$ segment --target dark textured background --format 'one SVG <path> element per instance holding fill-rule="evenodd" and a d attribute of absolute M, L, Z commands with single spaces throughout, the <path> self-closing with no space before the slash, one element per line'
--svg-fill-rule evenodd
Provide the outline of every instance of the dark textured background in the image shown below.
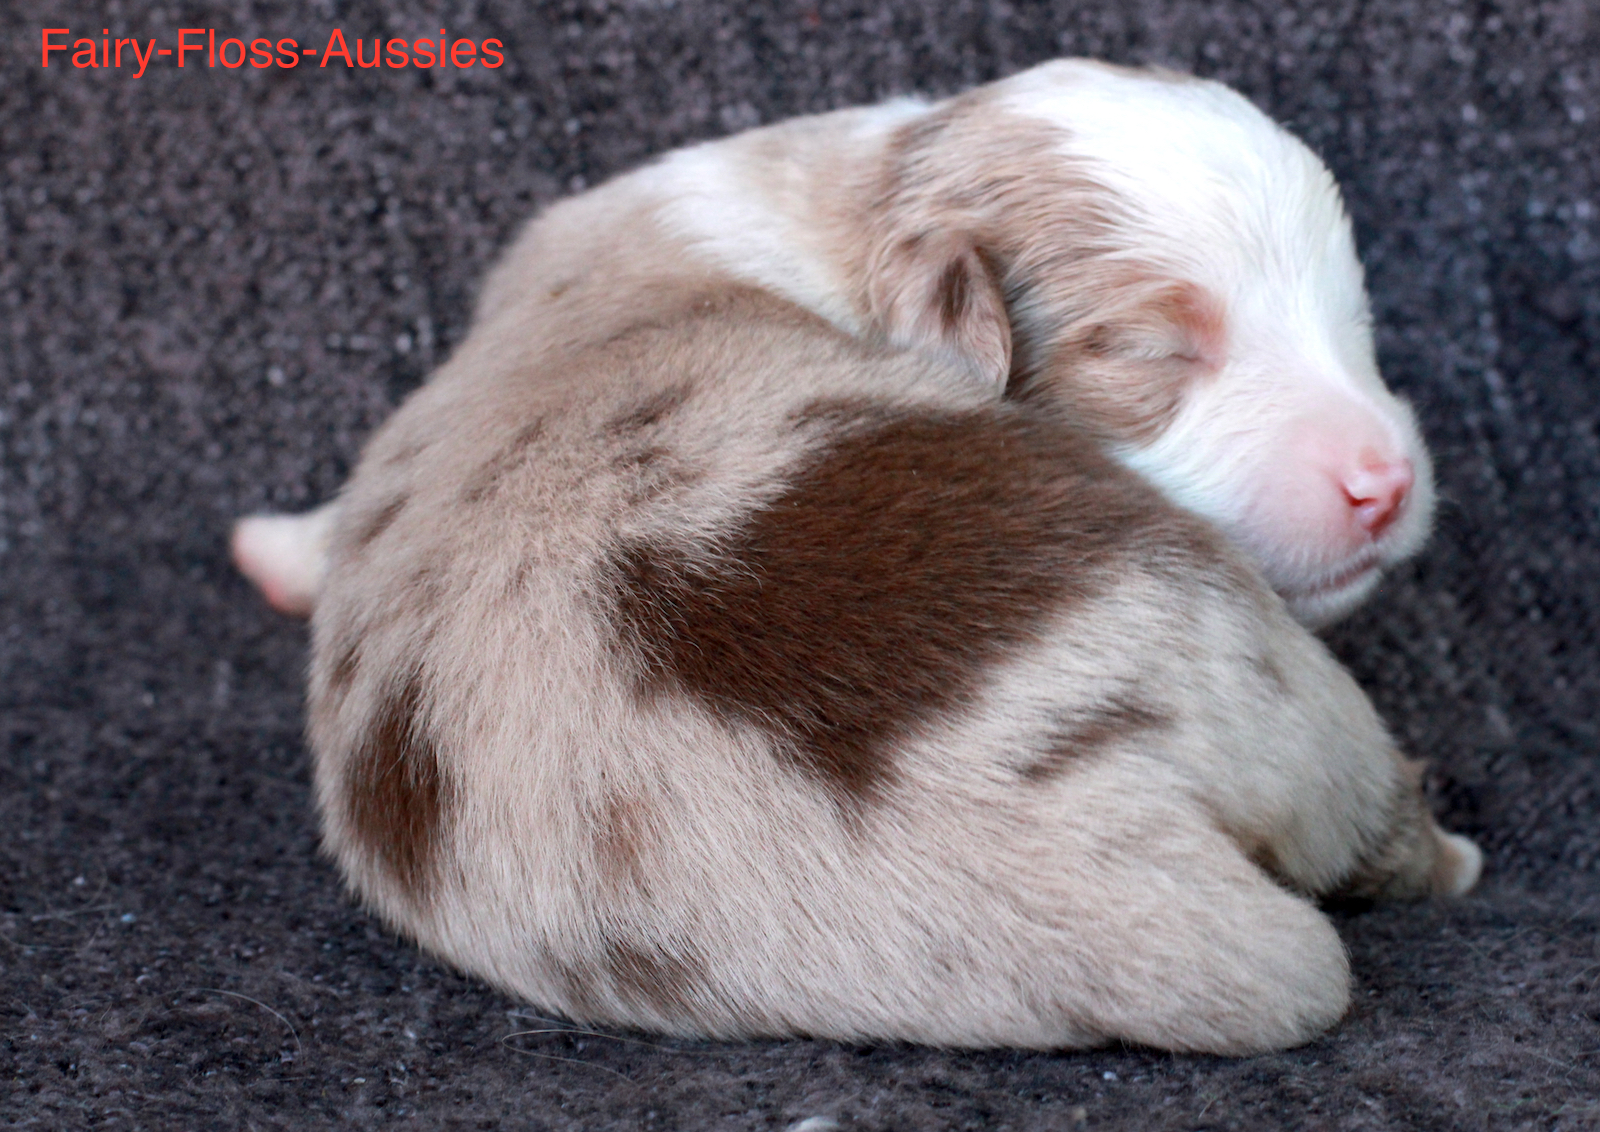
<path fill-rule="evenodd" d="M 345 1127 L 775 1129 L 820 1114 L 848 1129 L 1600 1128 L 1600 831 L 1596 827 L 1596 582 L 1600 577 L 1600 285 L 1600 7 L 1588 2 L 1389 0 L 829 3 L 642 0 L 632 3 L 125 3 L 0 9 L 0 739 L 0 1118 L 33 1128 Z M 1290 1054 L 1233 1062 L 1125 1051 L 1064 1055 L 843 1048 L 821 1043 L 699 1045 L 573 1034 L 550 1022 L 417 954 L 347 904 L 316 846 L 300 732 L 304 627 L 273 616 L 227 565 L 222 540 L 232 517 L 326 499 L 374 425 L 460 338 L 477 281 L 518 222 L 540 204 L 686 141 L 906 90 L 949 92 L 1061 53 L 1166 63 L 1233 82 L 1322 153 L 1345 186 L 1369 273 L 1387 376 L 1419 406 L 1445 500 L 1431 548 L 1333 640 L 1412 751 L 1433 759 L 1440 808 L 1490 852 L 1484 887 L 1462 902 L 1341 916 L 1359 982 L 1354 1011 L 1332 1035 Z M 211 71 L 156 62 L 145 76 L 37 66 L 42 25 L 171 41 L 183 25 L 322 43 L 331 29 L 417 38 L 444 24 L 453 36 L 504 39 L 511 61 L 497 72 Z"/>

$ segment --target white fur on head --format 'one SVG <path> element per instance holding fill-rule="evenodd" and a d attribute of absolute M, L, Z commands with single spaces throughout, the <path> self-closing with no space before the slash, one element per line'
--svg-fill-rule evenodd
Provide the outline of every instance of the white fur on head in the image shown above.
<path fill-rule="evenodd" d="M 1005 110 L 1059 127 L 1058 155 L 1087 172 L 1122 202 L 1105 260 L 1134 262 L 1196 286 L 1215 299 L 1224 315 L 1216 371 L 1187 382 L 1168 424 L 1155 435 L 1125 438 L 1117 454 L 1179 503 L 1215 521 L 1255 558 L 1301 620 L 1320 625 L 1347 613 L 1374 588 L 1380 569 L 1415 552 L 1427 536 L 1433 501 L 1430 463 L 1412 414 L 1384 385 L 1376 366 L 1363 274 L 1337 188 L 1325 167 L 1308 149 L 1235 92 L 1212 82 L 1131 72 L 1079 61 L 1043 65 L 999 85 Z"/>

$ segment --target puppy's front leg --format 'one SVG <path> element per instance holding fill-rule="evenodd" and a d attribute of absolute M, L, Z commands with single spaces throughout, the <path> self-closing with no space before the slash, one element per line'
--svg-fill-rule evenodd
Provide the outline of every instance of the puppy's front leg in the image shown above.
<path fill-rule="evenodd" d="M 1393 823 L 1386 837 L 1365 856 L 1356 870 L 1337 891 L 1339 895 L 1365 899 L 1412 899 L 1463 895 L 1475 885 L 1482 871 L 1483 852 L 1468 838 L 1443 831 L 1433 818 L 1421 789 L 1423 762 L 1402 758 L 1402 787 L 1395 799 Z"/>

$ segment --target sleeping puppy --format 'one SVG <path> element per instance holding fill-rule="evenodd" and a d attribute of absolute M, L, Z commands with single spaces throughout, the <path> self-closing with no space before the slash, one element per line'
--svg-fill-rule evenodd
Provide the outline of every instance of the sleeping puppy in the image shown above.
<path fill-rule="evenodd" d="M 574 1019 L 703 1036 L 790 1035 L 1056 1047 L 1119 1041 L 1236 1054 L 1302 1042 L 1340 1017 L 1349 995 L 1340 941 L 1306 897 L 1333 891 L 1390 898 L 1465 891 L 1480 868 L 1475 847 L 1436 829 L 1416 782 L 1360 692 L 1254 570 L 1310 560 L 1292 518 L 1245 506 L 1262 544 L 1200 492 L 1231 540 L 1165 498 L 1129 467 L 1153 451 L 1181 465 L 1176 433 L 1223 456 L 1188 470 L 1199 486 L 1221 465 L 1248 500 L 1251 462 L 1294 431 L 1296 397 L 1309 390 L 1393 431 L 1412 479 L 1368 531 L 1348 482 L 1340 498 L 1375 553 L 1427 507 L 1415 430 L 1369 369 L 1275 375 L 1250 351 L 1247 313 L 1282 299 L 1286 358 L 1320 318 L 1361 336 L 1359 271 L 1347 325 L 1335 318 L 1338 272 L 1306 270 L 1298 228 L 1263 230 L 1284 277 L 1252 297 L 1250 278 L 1186 263 L 1148 236 L 1132 251 L 1114 236 L 1155 214 L 1118 202 L 1111 172 L 1056 152 L 1061 125 L 1009 110 L 1005 92 L 1125 83 L 1134 100 L 1171 87 L 1215 128 L 1239 108 L 1209 86 L 1069 64 L 931 108 L 905 105 L 789 124 L 684 154 L 561 205 L 531 227 L 488 284 L 472 335 L 374 438 L 338 504 L 306 518 L 240 525 L 239 556 L 281 604 L 315 605 L 309 729 L 326 844 L 354 889 L 389 922 L 447 960 Z M 1036 147 L 1005 168 L 969 113 L 1017 125 Z M 1297 591 L 1277 577 L 1304 617 L 1357 597 L 1371 577 Z M 1332 188 L 1312 161 L 1332 210 L 1325 258 L 1355 268 Z M 1276 390 L 1255 417 L 1238 409 L 1239 388 Z M 1246 234 L 1253 214 L 1243 206 L 1217 214 Z M 968 189 L 944 175 L 964 150 Z"/>
<path fill-rule="evenodd" d="M 1428 532 L 1433 498 L 1429 461 L 1410 411 L 1386 389 L 1376 369 L 1368 308 L 1348 222 L 1328 170 L 1302 145 L 1224 86 L 1171 74 L 1062 60 L 932 105 L 911 100 L 805 118 L 687 149 L 556 206 L 530 225 L 491 277 L 477 310 L 478 332 L 557 351 L 591 292 L 658 274 L 682 257 L 710 276 L 751 285 L 806 308 L 847 333 L 937 355 L 1016 401 L 1049 401 L 1172 500 L 1214 522 L 1254 561 L 1301 621 L 1316 627 L 1345 614 L 1374 590 L 1382 569 L 1417 550 Z M 235 533 L 234 558 L 279 609 L 306 614 L 314 603 L 333 515 L 329 509 L 302 517 L 245 520 Z"/>
<path fill-rule="evenodd" d="M 494 307 L 450 363 L 373 437 L 334 514 L 314 617 L 308 729 L 326 845 L 354 890 L 391 925 L 456 966 L 573 1020 L 700 1037 L 788 1036 L 1054 1048 L 1120 1042 L 1239 1055 L 1302 1043 L 1338 1020 L 1349 1001 L 1347 957 L 1312 896 L 1337 891 L 1385 898 L 1465 891 L 1478 876 L 1478 851 L 1428 817 L 1414 768 L 1399 756 L 1363 693 L 1227 540 L 1110 458 L 1056 398 L 1013 397 L 966 365 L 855 336 L 767 289 L 734 283 L 685 254 L 630 276 L 631 255 L 571 281 L 535 337 Z M 903 317 L 959 344 L 1002 332 L 985 306 L 933 286 L 900 299 Z M 951 259 L 979 285 L 981 259 L 960 248 Z"/>

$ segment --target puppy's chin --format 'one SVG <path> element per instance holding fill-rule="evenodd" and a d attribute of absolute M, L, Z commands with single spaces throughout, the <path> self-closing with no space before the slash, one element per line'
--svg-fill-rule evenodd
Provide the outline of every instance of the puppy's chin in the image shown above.
<path fill-rule="evenodd" d="M 1275 580 L 1273 584 L 1285 601 L 1291 614 L 1300 622 L 1311 629 L 1321 629 L 1345 617 L 1371 596 L 1381 578 L 1383 563 L 1373 556 L 1364 555 L 1352 563 L 1308 579 Z"/>
<path fill-rule="evenodd" d="M 1275 563 L 1271 549 L 1256 555 L 1270 584 L 1284 599 L 1292 615 L 1304 625 L 1317 631 L 1341 620 L 1373 596 L 1386 569 L 1413 556 L 1425 539 L 1430 501 L 1425 497 L 1404 520 L 1379 540 L 1331 562 L 1308 566 L 1303 559 L 1286 565 Z"/>

